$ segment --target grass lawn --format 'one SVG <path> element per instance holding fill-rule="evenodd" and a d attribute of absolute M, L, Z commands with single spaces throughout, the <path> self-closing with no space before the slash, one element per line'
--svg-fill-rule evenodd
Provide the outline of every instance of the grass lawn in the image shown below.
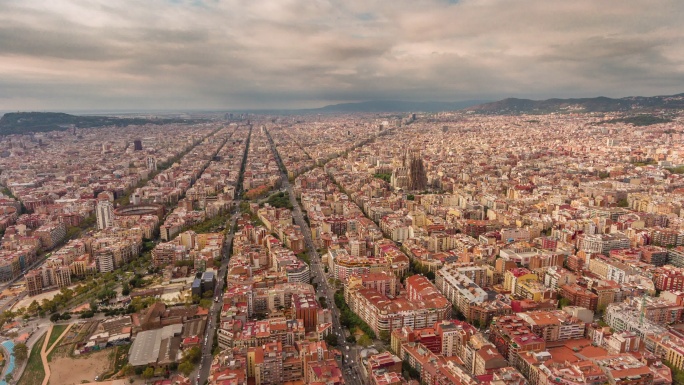
<path fill-rule="evenodd" d="M 50 348 L 55 342 L 62 334 L 67 327 L 69 325 L 54 325 L 48 344 L 47 350 L 51 349 Z"/>
<path fill-rule="evenodd" d="M 36 343 L 31 350 L 26 367 L 17 385 L 30 385 L 41 384 L 45 376 L 45 371 L 41 359 L 40 354 L 45 338 L 44 334 Z"/>
<path fill-rule="evenodd" d="M 66 356 L 70 356 L 73 345 L 74 338 L 78 335 L 80 330 L 79 325 L 74 325 L 70 330 L 66 336 L 61 340 L 59 345 L 54 347 L 54 348 L 48 355 L 48 361 L 52 362 L 54 357 Z M 53 329 L 53 335 L 56 331 L 56 329 Z"/>

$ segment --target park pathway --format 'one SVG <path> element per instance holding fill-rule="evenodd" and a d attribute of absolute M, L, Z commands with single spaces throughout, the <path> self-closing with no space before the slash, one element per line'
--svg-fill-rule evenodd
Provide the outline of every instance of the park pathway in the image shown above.
<path fill-rule="evenodd" d="M 54 325 L 51 325 L 47 332 L 44 343 L 41 350 L 41 359 L 44 367 L 45 375 L 43 380 L 42 385 L 48 385 L 51 374 L 48 361 L 48 356 L 55 347 L 59 345 L 59 343 L 64 336 L 68 333 L 73 325 L 73 323 L 71 323 L 54 342 L 50 348 L 47 350 L 51 334 L 53 330 Z"/>
<path fill-rule="evenodd" d="M 47 385 L 50 375 L 50 371 L 48 363 L 47 358 L 46 350 L 49 343 L 49 341 L 54 325 L 51 325 L 48 330 L 46 334 L 45 339 L 41 348 L 41 358 L 45 372 L 45 376 L 43 380 L 42 385 Z"/>

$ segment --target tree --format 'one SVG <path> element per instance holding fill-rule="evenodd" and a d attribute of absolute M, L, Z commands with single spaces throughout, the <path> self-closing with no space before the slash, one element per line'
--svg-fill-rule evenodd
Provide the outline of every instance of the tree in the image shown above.
<path fill-rule="evenodd" d="M 132 365 L 128 364 L 126 364 L 122 367 L 121 372 L 125 375 L 130 375 L 134 373 L 134 369 Z"/>
<path fill-rule="evenodd" d="M 367 347 L 371 345 L 372 345 L 373 341 L 371 339 L 368 335 L 364 334 L 364 335 L 360 337 L 358 341 L 359 345 L 364 346 L 362 347 Z"/>
<path fill-rule="evenodd" d="M 191 374 L 194 369 L 194 365 L 190 362 L 184 361 L 186 362 L 181 362 L 178 367 L 179 371 L 187 376 Z"/>
<path fill-rule="evenodd" d="M 379 334 L 379 339 L 386 343 L 389 343 L 391 337 L 389 332 L 387 331 L 381 331 Z"/>
<path fill-rule="evenodd" d="M 130 286 L 137 288 L 144 286 L 146 283 L 147 282 L 143 279 L 141 274 L 136 273 L 134 277 L 129 281 Z"/>
<path fill-rule="evenodd" d="M 128 296 L 130 293 L 130 285 L 129 287 L 128 283 L 124 282 L 122 285 L 122 293 L 120 293 L 124 296 Z"/>
<path fill-rule="evenodd" d="M 374 174 L 375 179 L 376 178 L 381 179 L 388 183 L 390 183 L 391 179 L 391 174 L 389 173 L 378 173 Z"/>
<path fill-rule="evenodd" d="M 201 351 L 199 347 L 195 346 L 190 349 L 186 350 L 183 355 L 182 361 L 186 361 L 194 363 L 198 363 L 201 357 Z"/>
<path fill-rule="evenodd" d="M 50 317 L 50 321 L 54 323 L 60 320 L 61 316 L 59 313 L 53 313 Z"/>
<path fill-rule="evenodd" d="M 331 346 L 334 347 L 338 345 L 338 342 L 336 334 L 330 333 L 325 338 L 326 343 Z"/>
<path fill-rule="evenodd" d="M 349 335 L 351 336 L 346 337 L 346 342 L 351 344 L 355 344 L 356 343 L 356 339 L 353 335 Z"/>
<path fill-rule="evenodd" d="M 149 379 L 153 377 L 154 377 L 154 369 L 151 367 L 147 367 L 143 372 L 141 376 L 145 379 Z"/>
<path fill-rule="evenodd" d="M 63 287 L 60 291 L 63 295 L 67 301 L 73 298 L 74 292 L 73 290 L 66 287 Z"/>
<path fill-rule="evenodd" d="M 211 299 L 208 299 L 204 298 L 206 299 L 201 299 L 199 302 L 199 306 L 206 309 L 210 309 L 212 304 L 212 303 Z"/>
<path fill-rule="evenodd" d="M 405 361 L 402 361 L 402 371 L 405 377 L 418 380 L 420 379 L 420 372 L 416 369 L 411 366 L 407 360 L 403 360 Z"/>
<path fill-rule="evenodd" d="M 50 313 L 56 312 L 57 310 L 57 306 L 54 302 L 47 299 L 42 300 L 42 304 L 41 308 L 47 312 Z"/>
<path fill-rule="evenodd" d="M 605 310 L 607 309 L 607 304 L 603 304 L 599 306 L 598 306 L 597 310 L 597 314 L 603 316 L 601 315 L 605 314 Z M 656 296 L 658 296 L 657 294 Z"/>
<path fill-rule="evenodd" d="M 14 348 L 14 354 L 16 359 L 21 362 L 25 361 L 28 357 L 28 348 L 26 344 L 24 343 L 17 343 Z"/>
<path fill-rule="evenodd" d="M 558 306 L 560 310 L 566 306 L 567 306 L 571 305 L 571 301 L 567 298 L 560 298 Z"/>
<path fill-rule="evenodd" d="M 675 374 L 673 379 L 675 384 L 680 384 L 678 385 L 684 384 L 684 371 L 680 370 L 678 370 Z"/>
<path fill-rule="evenodd" d="M 40 309 L 40 304 L 34 299 L 29 306 L 27 310 L 26 310 L 28 314 L 35 315 Z"/>
<path fill-rule="evenodd" d="M 162 377 L 168 378 L 168 371 L 163 367 L 157 367 L 156 369 L 155 367 L 154 376 L 157 377 Z"/>
<path fill-rule="evenodd" d="M 84 311 L 80 316 L 79 318 L 84 319 L 92 318 L 94 315 L 95 314 L 91 311 Z"/>

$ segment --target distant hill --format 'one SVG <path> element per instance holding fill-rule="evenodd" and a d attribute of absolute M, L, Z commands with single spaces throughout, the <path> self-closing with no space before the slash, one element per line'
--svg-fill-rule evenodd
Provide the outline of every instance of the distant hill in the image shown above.
<path fill-rule="evenodd" d="M 347 113 L 364 112 L 368 113 L 381 112 L 435 112 L 459 110 L 480 104 L 486 101 L 478 100 L 470 100 L 472 101 L 450 102 L 418 102 L 396 101 L 368 101 L 364 102 L 336 104 L 314 109 L 300 110 L 301 112 L 320 113 Z"/>
<path fill-rule="evenodd" d="M 0 120 L 0 135 L 21 134 L 25 134 L 31 132 L 36 132 L 57 131 L 66 130 L 71 127 L 83 128 L 113 126 L 117 126 L 122 127 L 130 125 L 158 124 L 179 123 L 188 123 L 197 122 L 198 120 L 176 119 L 123 118 L 102 116 L 79 116 L 62 113 L 46 112 L 17 112 L 15 113 L 5 113 Z"/>
<path fill-rule="evenodd" d="M 396 101 L 370 101 L 329 105 L 320 108 L 298 109 L 233 109 L 225 111 L 235 113 L 260 114 L 269 115 L 291 115 L 353 113 L 379 113 L 436 112 L 460 110 L 488 102 L 487 100 L 468 100 L 470 101 L 450 102 L 418 102 Z"/>
<path fill-rule="evenodd" d="M 556 112 L 596 112 L 645 111 L 667 109 L 684 109 L 684 93 L 678 95 L 645 97 L 635 96 L 616 99 L 604 97 L 565 99 L 557 99 L 537 100 L 510 98 L 495 102 L 487 103 L 467 108 L 467 110 L 485 114 L 538 114 Z"/>

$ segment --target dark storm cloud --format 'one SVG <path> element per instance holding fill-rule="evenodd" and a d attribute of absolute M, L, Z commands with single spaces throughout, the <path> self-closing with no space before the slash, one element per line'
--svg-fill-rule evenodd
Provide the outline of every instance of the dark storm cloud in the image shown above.
<path fill-rule="evenodd" d="M 660 1 L 656 7 L 651 0 L 628 0 L 610 3 L 582 0 L 569 2 L 518 0 L 408 1 L 339 0 L 179 1 L 36 0 L 31 2 L 12 0 L 0 2 L 0 109 L 65 109 L 307 107 L 343 101 L 378 99 L 432 100 L 495 99 L 509 96 L 536 97 L 653 95 L 684 91 L 684 3 L 678 0 Z"/>

